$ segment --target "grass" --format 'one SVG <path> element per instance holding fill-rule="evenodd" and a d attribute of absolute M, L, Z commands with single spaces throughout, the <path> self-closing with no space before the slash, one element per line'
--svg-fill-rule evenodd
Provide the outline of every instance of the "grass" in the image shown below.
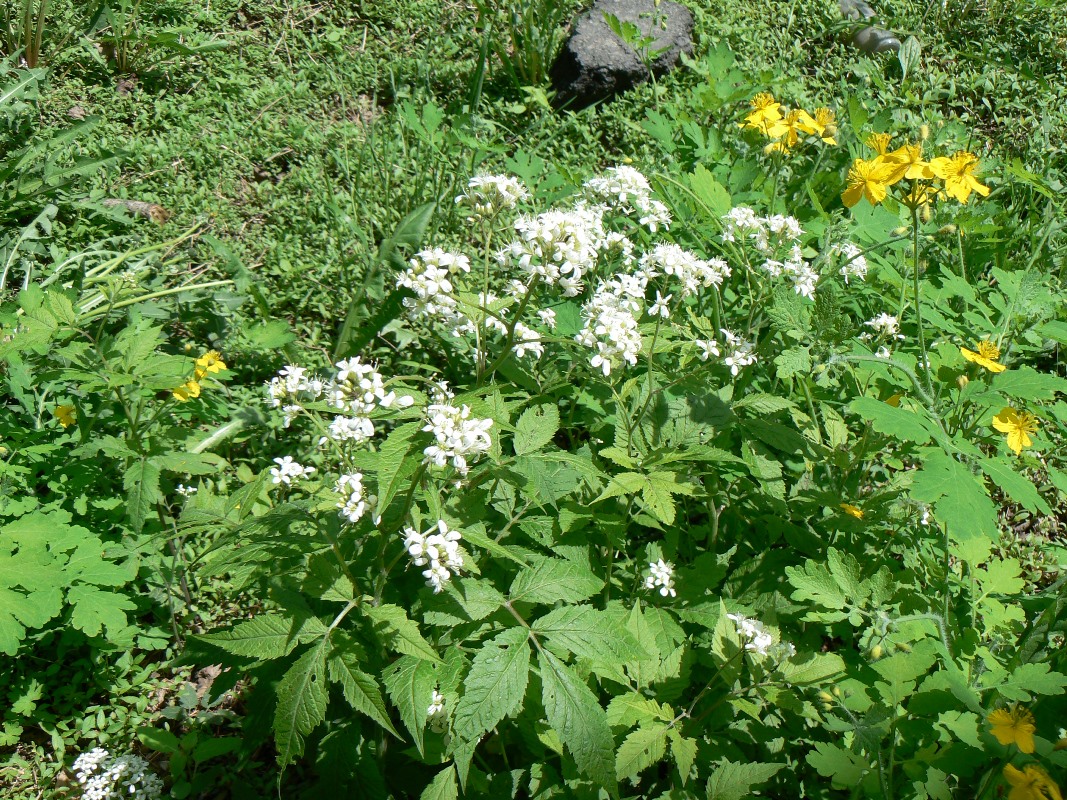
<path fill-rule="evenodd" d="M 223 346 L 245 386 L 257 387 L 292 354 L 239 336 L 240 321 L 284 320 L 319 361 L 326 361 L 352 302 L 374 306 L 384 287 L 364 284 L 376 271 L 379 247 L 406 215 L 426 203 L 437 202 L 435 234 L 444 244 L 460 230 L 450 199 L 478 167 L 521 171 L 547 197 L 602 167 L 630 158 L 652 171 L 673 155 L 644 127 L 651 112 L 671 121 L 666 135 L 682 141 L 686 121 L 703 130 L 728 127 L 739 109 L 704 99 L 715 82 L 685 68 L 603 107 L 576 114 L 556 114 L 510 87 L 499 69 L 491 70 L 476 112 L 467 107 L 482 36 L 473 11 L 464 4 L 431 0 L 313 3 L 290 0 L 166 0 L 144 5 L 143 23 L 147 28 L 184 25 L 228 43 L 226 50 L 159 61 L 150 53 L 135 83 L 93 56 L 91 45 L 75 41 L 56 54 L 48 49 L 63 26 L 84 20 L 71 3 L 52 3 L 42 53 L 52 75 L 39 105 L 41 133 L 65 128 L 78 109 L 101 120 L 83 153 L 122 152 L 122 170 L 100 173 L 89 184 L 94 195 L 156 202 L 172 213 L 165 227 L 139 221 L 121 229 L 88 213 L 61 219 L 55 236 L 68 250 L 110 235 L 161 242 L 198 222 L 206 229 L 196 256 L 209 278 L 238 276 L 240 291 L 222 293 L 198 307 L 199 319 L 183 333 L 190 342 Z M 697 20 L 697 63 L 725 44 L 738 56 L 735 68 L 787 98 L 843 106 L 852 95 L 905 128 L 954 120 L 973 134 L 973 146 L 996 167 L 1034 174 L 1032 192 L 1062 192 L 1067 166 L 1067 51 L 1063 29 L 1047 23 L 1054 3 L 897 0 L 880 6 L 886 25 L 922 42 L 922 67 L 904 79 L 892 55 L 869 59 L 850 48 L 834 2 L 720 2 L 691 5 Z M 75 654 L 79 693 L 52 701 L 56 718 L 78 716 L 77 699 L 94 693 L 101 706 L 80 727 L 54 728 L 61 743 L 126 737 L 155 710 L 126 711 L 123 702 L 102 698 L 82 654 Z M 50 796 L 54 767 L 47 755 L 51 740 L 42 729 L 21 750 L 22 765 L 0 775 L 14 787 L 11 798 Z M 144 680 L 143 666 L 118 659 L 104 666 L 123 680 Z M 1049 274 L 1062 273 L 1067 257 L 1059 234 L 1050 241 Z M 266 796 L 273 775 L 245 787 L 248 796 Z M 22 669 L 4 685 L 13 692 L 31 677 Z M 205 624 L 241 609 L 205 610 Z M 285 779 L 295 789 L 302 779 L 295 769 Z M 254 698 L 235 712 L 256 714 Z M 271 758 L 266 752 L 257 764 L 263 774 Z M 691 147 L 686 158 L 698 163 L 702 156 Z"/>

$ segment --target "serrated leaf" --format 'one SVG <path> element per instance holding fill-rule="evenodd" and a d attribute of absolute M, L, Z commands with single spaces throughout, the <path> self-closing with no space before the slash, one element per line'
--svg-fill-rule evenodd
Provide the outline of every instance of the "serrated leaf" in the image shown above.
<path fill-rule="evenodd" d="M 518 419 L 513 440 L 513 446 L 516 455 L 525 455 L 539 450 L 551 441 L 559 427 L 560 420 L 558 408 L 554 405 L 545 404 L 526 409 Z"/>
<path fill-rule="evenodd" d="M 436 775 L 433 780 L 420 795 L 420 800 L 458 800 L 459 793 L 455 768 L 450 764 Z"/>
<path fill-rule="evenodd" d="M 630 780 L 635 783 L 640 773 L 662 759 L 666 753 L 667 734 L 668 728 L 666 724 L 656 723 L 651 725 L 639 727 L 628 735 L 620 746 L 616 758 L 616 777 L 619 781 Z"/>
<path fill-rule="evenodd" d="M 577 603 L 585 600 L 597 593 L 603 588 L 604 582 L 587 567 L 574 562 L 561 559 L 541 557 L 529 567 L 519 572 L 512 584 L 509 594 L 512 602 L 553 603 L 560 601 L 571 603 Z"/>
<path fill-rule="evenodd" d="M 622 663 L 648 658 L 650 654 L 643 650 L 634 636 L 624 625 L 624 620 L 588 605 L 561 606 L 533 622 L 532 629 L 535 634 L 546 637 L 550 644 L 561 647 L 580 657 L 610 663 Z"/>
<path fill-rule="evenodd" d="M 670 722 L 672 718 L 657 701 L 630 692 L 614 696 L 610 701 L 606 711 L 609 726 L 614 727 L 630 728 L 636 725 L 648 723 L 657 720 L 665 722 Z"/>
<path fill-rule="evenodd" d="M 752 787 L 764 783 L 785 766 L 784 764 L 757 763 L 737 763 L 727 760 L 715 769 L 708 781 L 707 788 L 708 800 L 741 800 L 751 794 Z"/>
<path fill-rule="evenodd" d="M 713 177 L 712 173 L 701 164 L 697 164 L 692 174 L 688 176 L 690 188 L 696 196 L 707 209 L 711 216 L 718 219 L 732 209 L 732 201 L 729 192 Z"/>
<path fill-rule="evenodd" d="M 384 604 L 377 606 L 364 606 L 364 613 L 375 623 L 375 627 L 389 648 L 399 653 L 410 655 L 437 663 L 441 660 L 432 646 L 423 637 L 417 624 L 408 617 L 404 609 L 395 605 Z"/>
<path fill-rule="evenodd" d="M 890 405 L 883 401 L 867 397 L 858 397 L 849 404 L 849 409 L 869 422 L 876 431 L 903 441 L 909 441 L 921 444 L 931 441 L 934 435 L 932 424 L 925 418 L 914 412 Z"/>
<path fill-rule="evenodd" d="M 964 542 L 971 538 L 980 537 L 995 541 L 998 536 L 996 507 L 977 478 L 962 464 L 940 451 L 934 451 L 925 458 L 922 468 L 914 473 L 911 494 L 916 501 L 932 504 L 935 518 L 948 527 L 949 534 L 959 541 Z"/>
<path fill-rule="evenodd" d="M 804 662 L 797 664 L 787 661 L 781 663 L 778 669 L 786 682 L 793 685 L 816 685 L 836 679 L 844 674 L 845 668 L 843 659 L 834 652 L 824 654 L 814 654 Z"/>
<path fill-rule="evenodd" d="M 411 734 L 420 754 L 424 754 L 424 730 L 427 718 L 427 713 L 437 681 L 433 665 L 429 662 L 410 655 L 401 656 L 382 676 L 388 695 L 398 710 L 402 720 Z"/>
<path fill-rule="evenodd" d="M 1052 374 L 1038 372 L 1027 365 L 1013 369 L 1007 370 L 995 376 L 992 381 L 992 389 L 1013 398 L 1024 400 L 1052 400 L 1057 393 L 1067 393 L 1067 380 Z"/>
<path fill-rule="evenodd" d="M 369 717 L 395 736 L 400 738 L 388 717 L 388 713 L 377 682 L 373 677 L 359 669 L 357 657 L 352 652 L 334 651 L 328 662 L 330 680 L 341 685 L 344 697 L 352 708 Z"/>
<path fill-rule="evenodd" d="M 610 793 L 617 794 L 615 774 L 614 745 L 606 715 L 593 693 L 583 681 L 550 652 L 542 650 L 538 653 L 543 692 L 543 703 L 548 721 L 574 759 L 579 771 L 607 788 Z"/>
<path fill-rule="evenodd" d="M 123 483 L 127 493 L 127 512 L 131 525 L 135 532 L 140 532 L 155 503 L 163 498 L 159 490 L 160 471 L 158 466 L 147 458 L 142 458 L 127 469 L 123 477 Z"/>
<path fill-rule="evenodd" d="M 812 368 L 812 364 L 809 347 L 794 347 L 784 351 L 773 360 L 776 367 L 776 375 L 779 380 L 788 380 L 797 375 L 808 375 Z"/>
<path fill-rule="evenodd" d="M 77 585 L 70 588 L 67 593 L 66 601 L 71 607 L 71 625 L 91 637 L 96 637 L 105 626 L 109 634 L 114 635 L 127 626 L 128 620 L 125 612 L 136 610 L 136 605 L 127 597 L 119 593 L 100 589 L 95 586 Z"/>
<path fill-rule="evenodd" d="M 1056 695 L 1063 694 L 1067 685 L 1067 677 L 1060 673 L 1051 671 L 1049 664 L 1040 662 L 1024 664 L 1016 668 L 1006 682 L 995 687 L 1004 699 L 1022 702 L 1030 702 L 1032 694 L 1045 695 Z"/>
<path fill-rule="evenodd" d="M 769 415 L 787 409 L 796 407 L 796 403 L 788 399 L 775 395 L 763 393 L 755 393 L 746 396 L 730 405 L 732 410 L 744 409 L 750 411 L 757 415 Z"/>
<path fill-rule="evenodd" d="M 273 614 L 263 614 L 245 622 L 239 623 L 230 630 L 212 632 L 195 637 L 237 656 L 269 660 L 286 656 L 300 644 L 325 635 L 326 629 L 320 620 L 314 617 Z"/>
<path fill-rule="evenodd" d="M 328 696 L 325 672 L 327 640 L 324 639 L 301 656 L 285 674 L 276 688 L 278 703 L 274 719 L 274 729 L 278 763 L 284 767 L 303 754 L 304 740 L 325 718 Z"/>
<path fill-rule="evenodd" d="M 410 422 L 398 426 L 389 433 L 379 450 L 377 462 L 378 505 L 376 511 L 378 515 L 384 515 L 390 503 L 402 485 L 416 470 L 421 460 L 421 456 L 412 440 L 418 433 L 422 424 L 418 422 Z"/>
<path fill-rule="evenodd" d="M 521 709 L 527 687 L 530 661 L 530 646 L 525 628 L 511 628 L 485 643 L 474 657 L 470 670 L 464 682 L 464 692 L 457 705 L 454 716 L 454 732 L 466 740 L 474 740 L 493 728 L 506 716 L 513 716 Z"/>
<path fill-rule="evenodd" d="M 685 785 L 691 772 L 697 756 L 697 742 L 693 739 L 683 737 L 677 728 L 670 728 L 669 734 L 671 753 L 677 765 L 682 785 Z"/>
<path fill-rule="evenodd" d="M 858 786 L 864 775 L 869 769 L 869 765 L 860 755 L 832 744 L 824 742 L 816 742 L 814 751 L 808 753 L 806 760 L 822 776 L 832 778 L 832 782 L 835 787 L 849 787 Z"/>
<path fill-rule="evenodd" d="M 1012 499 L 1021 504 L 1028 510 L 1034 513 L 1051 514 L 1051 510 L 1034 485 L 1029 479 L 1020 474 L 1011 464 L 1004 460 L 991 458 L 981 458 L 979 462 L 979 466 L 995 485 L 1003 491 Z"/>

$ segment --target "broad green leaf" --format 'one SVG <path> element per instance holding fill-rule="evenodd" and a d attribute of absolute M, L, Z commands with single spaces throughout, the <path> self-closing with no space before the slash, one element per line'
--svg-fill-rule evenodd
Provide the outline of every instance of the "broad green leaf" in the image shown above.
<path fill-rule="evenodd" d="M 707 788 L 708 800 L 740 800 L 751 795 L 753 787 L 764 783 L 785 766 L 784 764 L 759 763 L 737 763 L 727 760 L 715 769 L 708 781 Z"/>
<path fill-rule="evenodd" d="M 152 460 L 143 457 L 128 468 L 123 477 L 123 483 L 127 493 L 127 513 L 134 531 L 140 533 L 156 502 L 163 498 L 159 490 L 160 469 Z"/>
<path fill-rule="evenodd" d="M 75 585 L 67 591 L 66 601 L 71 607 L 71 625 L 91 637 L 96 637 L 105 626 L 111 639 L 128 625 L 127 612 L 136 611 L 136 605 L 125 595 L 93 586 L 85 585 Z"/>
<path fill-rule="evenodd" d="M 841 657 L 835 653 L 812 654 L 805 662 L 797 664 L 787 661 L 780 663 L 778 670 L 786 682 L 793 685 L 818 685 L 840 677 L 845 673 L 845 664 Z"/>
<path fill-rule="evenodd" d="M 639 694 L 628 692 L 613 697 L 609 703 L 606 713 L 608 722 L 611 727 L 631 728 L 636 725 L 643 725 L 654 721 L 671 722 L 673 717 L 656 701 Z"/>
<path fill-rule="evenodd" d="M 209 643 L 237 656 L 269 660 L 286 656 L 300 644 L 324 636 L 327 630 L 322 622 L 314 617 L 301 616 L 297 617 L 280 614 L 262 614 L 250 620 L 238 624 L 229 630 L 212 632 L 198 636 L 199 640 Z"/>
<path fill-rule="evenodd" d="M 798 375 L 805 376 L 809 374 L 812 368 L 812 364 L 809 347 L 794 347 L 784 351 L 774 359 L 777 378 L 784 381 Z"/>
<path fill-rule="evenodd" d="M 1012 499 L 1021 504 L 1028 510 L 1034 513 L 1051 514 L 1051 510 L 1034 485 L 1029 479 L 1020 474 L 1012 464 L 1002 459 L 988 458 L 981 458 L 978 465 L 997 487 L 1003 491 Z"/>
<path fill-rule="evenodd" d="M 900 440 L 923 444 L 932 440 L 935 430 L 927 419 L 914 412 L 890 405 L 886 402 L 867 397 L 860 397 L 853 400 L 849 406 L 851 410 L 869 422 L 875 430 Z"/>
<path fill-rule="evenodd" d="M 698 163 L 692 174 L 688 176 L 690 188 L 694 194 L 707 209 L 711 216 L 717 219 L 729 212 L 732 207 L 732 201 L 729 192 L 711 175 L 713 174 L 702 165 Z"/>
<path fill-rule="evenodd" d="M 411 734 L 421 755 L 424 751 L 424 730 L 427 718 L 427 713 L 437 681 L 433 665 L 429 662 L 410 655 L 401 656 L 383 674 L 383 681 L 390 698 L 399 711 L 402 720 Z"/>
<path fill-rule="evenodd" d="M 572 561 L 545 557 L 540 557 L 529 567 L 519 572 L 512 584 L 509 594 L 512 602 L 553 603 L 560 601 L 571 603 L 577 603 L 585 600 L 597 593 L 603 588 L 604 582 L 587 567 Z"/>
<path fill-rule="evenodd" d="M 922 468 L 914 473 L 911 492 L 915 500 L 933 505 L 934 515 L 937 520 L 948 527 L 949 534 L 961 542 L 978 536 L 994 542 L 998 537 L 997 510 L 978 479 L 962 464 L 940 451 L 933 451 L 926 455 Z"/>
<path fill-rule="evenodd" d="M 420 795 L 420 800 L 458 800 L 459 792 L 457 781 L 456 771 L 450 763 L 446 768 L 438 773 Z"/>
<path fill-rule="evenodd" d="M 345 699 L 353 709 L 369 717 L 395 736 L 400 737 L 389 720 L 388 713 L 376 679 L 359 669 L 358 659 L 354 653 L 335 650 L 331 655 L 328 662 L 330 680 L 341 685 Z"/>
<path fill-rule="evenodd" d="M 301 656 L 285 674 L 276 689 L 278 704 L 274 719 L 274 728 L 278 763 L 284 767 L 303 754 L 304 740 L 325 718 L 328 696 L 325 674 L 325 665 L 327 650 L 327 639 L 323 639 Z"/>
<path fill-rule="evenodd" d="M 640 773 L 664 758 L 666 750 L 668 728 L 666 724 L 655 723 L 650 725 L 639 727 L 628 735 L 620 746 L 616 758 L 616 777 L 619 781 L 628 780 L 636 783 Z"/>
<path fill-rule="evenodd" d="M 559 427 L 559 409 L 554 405 L 545 404 L 526 409 L 518 419 L 513 440 L 515 455 L 525 455 L 539 450 L 551 441 Z"/>
<path fill-rule="evenodd" d="M 769 415 L 787 409 L 796 407 L 796 403 L 788 399 L 776 395 L 761 393 L 753 393 L 735 401 L 730 408 L 735 411 L 739 409 L 747 410 L 758 416 Z"/>
<path fill-rule="evenodd" d="M 1067 393 L 1067 379 L 1052 374 L 1039 372 L 1028 366 L 1024 366 L 1007 370 L 995 376 L 992 381 L 992 388 L 1010 397 L 1022 400 L 1051 400 L 1055 398 L 1056 393 Z"/>
<path fill-rule="evenodd" d="M 979 750 L 985 750 L 980 734 L 982 723 L 981 718 L 975 713 L 968 711 L 945 711 L 938 715 L 936 725 L 946 730 L 950 735 L 951 739 L 956 739 Z"/>
<path fill-rule="evenodd" d="M 863 777 L 870 768 L 866 760 L 860 755 L 832 744 L 824 742 L 816 742 L 814 751 L 808 753 L 806 760 L 822 776 L 831 778 L 834 787 L 851 787 L 858 786 Z"/>
<path fill-rule="evenodd" d="M 454 730 L 457 735 L 468 740 L 474 740 L 493 728 L 506 716 L 513 716 L 521 709 L 527 686 L 530 661 L 530 646 L 526 629 L 517 627 L 505 631 L 483 645 L 476 654 L 464 683 L 464 692 L 456 707 L 454 715 Z"/>
<path fill-rule="evenodd" d="M 1063 694 L 1067 685 L 1067 677 L 1060 673 L 1051 671 L 1049 664 L 1041 662 L 1024 664 L 1016 668 L 1007 681 L 992 688 L 996 688 L 1004 699 L 1022 702 L 1030 702 L 1032 694 L 1043 695 L 1056 695 Z"/>
<path fill-rule="evenodd" d="M 677 728 L 671 728 L 668 733 L 670 743 L 671 753 L 676 763 L 683 787 L 686 784 L 697 756 L 697 740 L 683 737 Z"/>
<path fill-rule="evenodd" d="M 548 651 L 540 650 L 539 655 L 540 674 L 543 688 L 543 702 L 548 722 L 571 754 L 579 770 L 608 789 L 609 793 L 616 794 L 614 744 L 605 713 L 591 690 L 578 676 Z"/>
<path fill-rule="evenodd" d="M 382 444 L 378 455 L 377 470 L 378 503 L 376 513 L 383 516 L 392 500 L 406 480 L 412 476 L 421 462 L 421 456 L 412 440 L 419 432 L 421 426 L 420 422 L 410 422 L 398 426 L 391 431 Z"/>
<path fill-rule="evenodd" d="M 578 656 L 596 661 L 622 663 L 648 658 L 649 654 L 642 649 L 633 635 L 625 626 L 624 620 L 588 605 L 561 606 L 532 623 L 532 630 L 536 635 L 546 637 L 550 645 L 561 647 Z"/>
<path fill-rule="evenodd" d="M 388 647 L 394 651 L 434 662 L 440 662 L 440 659 L 433 647 L 424 639 L 417 624 L 408 617 L 404 609 L 396 605 L 384 604 L 379 606 L 364 606 L 364 613 L 371 619 Z"/>

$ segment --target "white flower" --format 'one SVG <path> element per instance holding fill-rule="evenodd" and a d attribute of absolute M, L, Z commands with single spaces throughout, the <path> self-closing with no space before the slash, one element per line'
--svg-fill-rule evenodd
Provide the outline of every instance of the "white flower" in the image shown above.
<path fill-rule="evenodd" d="M 845 261 L 839 272 L 844 278 L 846 286 L 851 278 L 857 278 L 861 281 L 865 280 L 868 270 L 868 264 L 861 248 L 854 243 L 846 241 L 834 244 L 830 249 L 830 253 L 844 257 Z"/>
<path fill-rule="evenodd" d="M 544 353 L 544 347 L 539 333 L 520 322 L 516 322 L 514 330 L 516 341 L 513 347 L 513 351 L 518 358 L 522 358 L 528 353 L 532 354 L 535 359 L 540 358 Z"/>
<path fill-rule="evenodd" d="M 520 217 L 513 225 L 518 236 L 497 258 L 503 261 L 511 260 L 531 277 L 538 276 L 548 284 L 558 284 L 565 296 L 576 296 L 581 290 L 583 276 L 596 266 L 599 251 L 604 246 L 603 208 L 578 204 L 568 210 L 551 210 L 535 217 Z"/>
<path fill-rule="evenodd" d="M 436 524 L 426 531 L 421 533 L 410 527 L 405 527 L 402 532 L 404 536 L 404 546 L 415 566 L 429 566 L 422 573 L 428 586 L 432 587 L 435 593 L 439 593 L 450 579 L 453 573 L 457 573 L 464 566 L 458 543 L 462 537 L 458 531 L 450 530 L 446 522 L 440 519 Z"/>
<path fill-rule="evenodd" d="M 313 467 L 306 467 L 298 463 L 290 456 L 286 456 L 283 458 L 275 458 L 274 462 L 279 466 L 271 468 L 272 483 L 276 484 L 283 483 L 288 486 L 295 480 L 306 478 L 317 470 Z"/>
<path fill-rule="evenodd" d="M 525 186 L 516 178 L 504 175 L 476 175 L 469 180 L 467 192 L 456 197 L 455 201 L 458 206 L 470 209 L 471 214 L 467 217 L 468 221 L 479 218 L 491 218 L 503 210 L 514 208 L 517 203 L 528 198 L 529 194 Z"/>
<path fill-rule="evenodd" d="M 552 309 L 539 309 L 537 314 L 542 323 L 550 330 L 554 330 L 556 326 L 556 312 Z"/>
<path fill-rule="evenodd" d="M 757 358 L 754 352 L 754 345 L 726 329 L 720 329 L 729 350 L 723 362 L 730 367 L 732 376 L 737 376 L 742 368 L 755 363 Z"/>
<path fill-rule="evenodd" d="M 190 497 L 198 492 L 198 487 L 192 486 L 187 486 L 179 482 L 175 489 L 175 492 L 185 497 Z"/>
<path fill-rule="evenodd" d="M 641 338 L 635 313 L 640 313 L 641 307 L 637 297 L 643 297 L 646 281 L 637 276 L 618 276 L 617 279 L 601 282 L 591 299 L 583 305 L 582 313 L 585 323 L 582 330 L 575 338 L 579 344 L 597 351 L 590 361 L 592 368 L 601 370 L 606 378 L 614 367 L 624 362 L 635 366 L 641 349 Z"/>
<path fill-rule="evenodd" d="M 336 505 L 340 510 L 340 515 L 350 522 L 354 523 L 360 520 L 369 508 L 373 508 L 376 504 L 377 500 L 376 496 L 369 496 L 365 495 L 363 484 L 363 473 L 358 473 L 343 474 L 339 477 L 333 490 L 341 497 Z"/>
<path fill-rule="evenodd" d="M 269 402 L 272 407 L 279 408 L 285 406 L 286 428 L 292 418 L 292 408 L 300 409 L 300 405 L 292 401 L 298 400 L 313 401 L 322 396 L 325 387 L 322 381 L 314 376 L 309 377 L 305 368 L 293 365 L 288 365 L 279 371 L 278 375 L 271 380 L 268 385 Z"/>
<path fill-rule="evenodd" d="M 160 797 L 163 789 L 162 780 L 152 772 L 147 761 L 136 755 L 123 755 L 112 757 L 107 750 L 97 748 L 75 759 L 73 767 L 76 779 L 81 786 L 83 800 L 155 800 Z"/>
<path fill-rule="evenodd" d="M 695 294 L 702 287 L 720 286 L 725 278 L 730 275 L 730 269 L 724 260 L 718 259 L 707 261 L 701 260 L 693 254 L 672 243 L 658 244 L 654 249 L 641 258 L 640 263 L 643 275 L 648 279 L 654 278 L 661 273 L 676 278 L 680 283 L 683 298 Z"/>
<path fill-rule="evenodd" d="M 693 341 L 701 351 L 699 356 L 702 361 L 706 361 L 712 356 L 719 357 L 720 351 L 717 343 L 713 340 L 704 340 L 698 339 Z"/>
<path fill-rule="evenodd" d="M 446 387 L 440 387 L 435 397 L 435 402 L 427 406 L 423 431 L 432 432 L 436 443 L 424 449 L 425 462 L 438 466 L 444 466 L 451 460 L 452 465 L 462 476 L 468 473 L 468 458 L 488 451 L 492 443 L 489 431 L 493 424 L 492 419 L 473 418 L 468 405 L 457 407 L 451 404 L 451 394 Z"/>
<path fill-rule="evenodd" d="M 650 562 L 649 568 L 650 572 L 645 581 L 645 586 L 648 590 L 657 588 L 662 597 L 668 596 L 675 597 L 677 593 L 674 587 L 673 575 L 674 567 L 673 563 L 664 561 L 661 557 L 657 562 Z"/>
<path fill-rule="evenodd" d="M 739 636 L 745 640 L 745 650 L 764 656 L 770 655 L 782 661 L 796 654 L 795 646 L 790 643 L 782 643 L 776 644 L 772 633 L 765 628 L 761 622 L 741 614 L 727 614 L 727 617 L 735 623 Z"/>
<path fill-rule="evenodd" d="M 899 322 L 897 317 L 886 313 L 881 313 L 863 324 L 873 329 L 878 334 L 889 336 L 897 334 L 899 329 Z"/>
<path fill-rule="evenodd" d="M 664 298 L 657 289 L 656 295 L 656 299 L 654 303 L 648 310 L 649 316 L 659 316 L 663 318 L 668 318 L 670 314 L 669 304 L 673 297 L 670 293 Z"/>

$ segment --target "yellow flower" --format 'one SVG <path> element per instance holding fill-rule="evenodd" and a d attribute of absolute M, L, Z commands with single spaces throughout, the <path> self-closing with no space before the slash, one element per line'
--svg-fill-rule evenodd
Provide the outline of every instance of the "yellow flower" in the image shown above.
<path fill-rule="evenodd" d="M 866 144 L 879 155 L 886 155 L 892 136 L 887 133 L 873 133 L 866 139 Z"/>
<path fill-rule="evenodd" d="M 750 102 L 753 109 L 745 118 L 745 124 L 741 127 L 766 130 L 767 123 L 774 122 L 781 119 L 780 104 L 776 102 L 770 93 L 758 93 Z"/>
<path fill-rule="evenodd" d="M 1022 753 L 1034 753 L 1034 741 L 1033 734 L 1036 729 L 1033 716 L 1028 709 L 1017 704 L 1010 709 L 1003 708 L 994 710 L 988 714 L 987 720 L 991 726 L 991 734 L 1004 746 L 1016 744 Z"/>
<path fill-rule="evenodd" d="M 1039 421 L 1033 415 L 1026 412 L 1020 412 L 1010 407 L 1004 409 L 993 418 L 993 427 L 1000 432 L 1007 434 L 1007 445 L 1018 455 L 1024 447 L 1028 447 L 1033 444 L 1029 434 L 1036 432 L 1039 426 Z M 1025 750 L 1022 752 L 1032 752 L 1032 739 L 1031 741 L 1031 750 Z"/>
<path fill-rule="evenodd" d="M 770 123 L 766 132 L 771 139 L 778 139 L 784 137 L 783 142 L 786 148 L 792 148 L 797 144 L 801 133 L 813 134 L 821 130 L 816 124 L 815 120 L 805 111 L 801 109 L 790 110 L 785 118 Z"/>
<path fill-rule="evenodd" d="M 897 166 L 895 173 L 901 175 L 896 179 L 906 178 L 910 180 L 930 180 L 936 177 L 931 168 L 930 163 L 922 158 L 922 142 L 912 144 L 907 144 L 887 155 L 887 159 L 894 161 Z"/>
<path fill-rule="evenodd" d="M 77 416 L 75 406 L 70 404 L 63 404 L 55 407 L 53 414 L 56 420 L 65 428 L 75 424 Z"/>
<path fill-rule="evenodd" d="M 862 520 L 864 517 L 864 513 L 862 509 L 854 505 L 846 503 L 841 503 L 840 507 L 845 513 Z"/>
<path fill-rule="evenodd" d="M 834 112 L 828 108 L 824 107 L 816 108 L 814 116 L 815 122 L 819 129 L 817 132 L 823 142 L 832 145 L 837 145 L 835 137 L 837 131 L 836 118 Z"/>
<path fill-rule="evenodd" d="M 855 159 L 849 171 L 847 180 L 848 188 L 842 194 L 842 201 L 847 208 L 856 205 L 864 196 L 872 205 L 876 205 L 886 198 L 888 182 L 894 167 L 879 157 L 872 160 Z"/>
<path fill-rule="evenodd" d="M 197 371 L 201 371 L 205 374 L 212 373 L 216 373 L 227 368 L 226 364 L 221 359 L 221 355 L 218 351 L 212 350 L 199 357 L 196 361 Z"/>
<path fill-rule="evenodd" d="M 1038 764 L 1027 764 L 1022 771 L 1010 764 L 1006 764 L 1003 770 L 1004 777 L 1012 787 L 1008 795 L 1008 800 L 1063 800 L 1058 786 Z"/>
<path fill-rule="evenodd" d="M 984 340 L 976 343 L 977 352 L 961 347 L 960 348 L 961 355 L 968 361 L 978 364 L 994 374 L 1000 373 L 1007 369 L 1006 365 L 999 364 L 1000 352 L 999 346 L 988 340 Z"/>
<path fill-rule="evenodd" d="M 174 398 L 181 402 L 186 402 L 190 399 L 199 397 L 201 392 L 200 384 L 195 380 L 190 380 L 172 391 Z"/>
<path fill-rule="evenodd" d="M 961 151 L 950 158 L 946 157 L 935 158 L 929 164 L 930 170 L 945 182 L 945 191 L 961 203 L 966 204 L 972 192 L 976 192 L 984 197 L 990 193 L 990 189 L 979 182 L 973 175 L 974 171 L 978 164 L 978 158 L 969 152 Z"/>

